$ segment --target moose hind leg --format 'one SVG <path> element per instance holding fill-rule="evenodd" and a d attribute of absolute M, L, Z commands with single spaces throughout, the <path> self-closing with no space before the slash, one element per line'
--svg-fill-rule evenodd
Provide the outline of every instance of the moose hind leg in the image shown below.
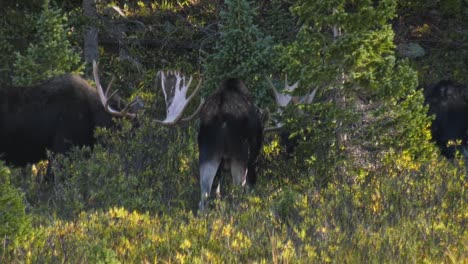
<path fill-rule="evenodd" d="M 233 181 L 233 185 L 238 185 L 245 186 L 247 175 L 248 170 L 247 167 L 247 163 L 245 160 L 233 159 L 231 161 L 231 174 Z"/>
<path fill-rule="evenodd" d="M 199 209 L 201 212 L 205 211 L 210 194 L 212 188 L 213 182 L 220 165 L 222 159 L 222 155 L 215 155 L 211 158 L 200 162 L 200 176 L 201 196 L 201 200 L 199 204 Z"/>

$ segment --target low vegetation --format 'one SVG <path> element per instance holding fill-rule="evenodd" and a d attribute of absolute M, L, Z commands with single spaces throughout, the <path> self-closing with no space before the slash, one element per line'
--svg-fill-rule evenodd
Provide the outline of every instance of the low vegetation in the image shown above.
<path fill-rule="evenodd" d="M 410 26 L 396 25 L 395 17 L 418 24 L 413 18 L 425 11 L 444 22 L 439 25 L 456 24 L 454 35 L 423 32 L 418 36 L 429 40 L 434 34 L 457 42 L 467 34 L 457 30 L 463 25 L 463 0 L 434 5 L 421 1 L 385 1 L 375 6 L 369 3 L 337 3 L 338 8 L 332 14 L 326 1 L 296 1 L 280 0 L 251 2 L 240 0 L 225 0 L 227 6 L 236 4 L 240 21 L 230 12 L 219 12 L 219 1 L 207 1 L 198 5 L 193 1 L 145 1 L 124 5 L 122 1 L 114 1 L 126 16 L 115 20 L 136 25 L 141 19 L 148 28 L 128 37 L 122 48 L 129 56 L 118 56 L 106 45 L 101 52 L 101 65 L 117 76 L 116 85 L 130 98 L 139 93 L 148 103 L 137 124 L 124 120 L 115 120 L 117 129 L 97 129 L 96 134 L 99 143 L 91 148 L 74 149 L 65 155 L 50 155 L 54 182 L 43 182 L 46 166 L 42 163 L 23 168 L 11 168 L 0 162 L 0 263 L 366 263 L 465 263 L 468 258 L 468 188 L 466 166 L 461 154 L 451 161 L 441 156 L 431 140 L 430 122 L 422 93 L 418 86 L 418 78 L 430 75 L 428 65 L 441 56 L 435 45 L 430 45 L 432 53 L 418 59 L 404 58 L 398 52 L 399 42 L 409 42 Z M 220 199 L 213 199 L 207 214 L 198 214 L 199 191 L 198 174 L 197 122 L 171 128 L 158 126 L 152 119 L 160 116 L 162 99 L 158 91 L 152 90 L 155 68 L 180 68 L 192 72 L 204 68 L 212 84 L 220 74 L 235 72 L 247 78 L 255 98 L 262 107 L 272 109 L 272 97 L 263 85 L 265 73 L 273 73 L 277 85 L 287 72 L 290 79 L 319 86 L 316 103 L 283 110 L 285 128 L 297 146 L 291 154 L 278 134 L 267 134 L 258 164 L 258 183 L 253 189 L 243 190 L 230 185 Z M 29 69 L 31 58 L 44 47 L 23 46 L 23 53 L 11 57 L 13 39 L 0 39 L 0 57 L 6 62 L 15 62 L 15 69 Z M 201 49 L 175 50 L 167 46 L 144 49 L 130 39 L 144 38 L 145 34 L 163 36 L 167 40 L 191 41 Z M 80 19 L 70 1 L 50 1 L 69 10 L 70 21 L 80 26 L 68 33 L 73 47 L 86 22 Z M 3 82 L 36 80 L 36 75 L 16 75 L 2 63 L 0 74 Z M 242 47 L 263 58 L 261 64 L 244 57 L 234 65 L 228 62 L 236 58 L 232 51 Z M 77 59 L 67 43 L 58 65 Z M 341 38 L 333 35 L 333 27 L 338 21 L 347 34 Z M 48 11 L 56 24 L 64 21 L 60 11 Z M 10 4 L 3 12 L 9 18 L 18 16 Z M 0 28 L 0 37 L 13 30 L 11 26 Z M 262 6 L 257 18 L 249 5 Z M 435 77 L 444 78 L 443 70 L 436 66 Z M 311 86 L 304 85 L 296 91 L 303 95 Z M 20 7 L 32 13 L 36 12 L 32 4 Z M 463 75 L 461 69 L 448 77 L 456 78 Z M 244 62 L 243 72 L 234 67 Z M 104 1 L 101 12 L 112 3 Z M 219 22 L 230 26 L 212 27 Z M 453 65 L 445 67 L 459 67 L 457 58 Z M 240 34 L 240 28 L 252 34 Z M 161 18 L 170 18 L 165 25 Z M 11 23 L 0 19 L 1 25 Z M 461 46 L 460 55 L 467 51 Z"/>
<path fill-rule="evenodd" d="M 246 193 L 235 189 L 221 199 L 213 201 L 212 208 L 206 215 L 197 215 L 198 183 L 193 177 L 196 173 L 189 168 L 195 159 L 181 154 L 180 159 L 168 159 L 165 155 L 151 154 L 159 157 L 160 163 L 153 155 L 145 166 L 146 155 L 141 155 L 136 151 L 128 151 L 129 147 L 139 148 L 139 139 L 130 139 L 116 144 L 111 152 L 99 146 L 92 150 L 76 150 L 70 157 L 55 159 L 55 167 L 64 167 L 44 200 L 38 197 L 44 190 L 32 190 L 24 197 L 29 212 L 25 216 L 25 205 L 18 203 L 23 197 L 7 180 L 2 186 L 2 206 L 9 216 L 2 215 L 8 229 L 2 231 L 3 238 L 2 262 L 11 263 L 97 263 L 183 262 L 188 263 L 291 262 L 309 263 L 313 262 L 378 263 L 386 262 L 399 263 L 441 262 L 462 263 L 466 258 L 467 217 L 466 194 L 466 181 L 461 164 L 454 164 L 437 158 L 421 164 L 403 158 L 378 161 L 378 167 L 347 173 L 345 177 L 337 175 L 324 187 L 317 187 L 314 173 L 292 175 L 287 167 L 271 172 L 262 167 L 260 181 L 256 188 Z M 281 153 L 274 142 L 265 146 L 266 158 L 276 160 Z M 10 173 L 3 167 L 4 179 L 23 177 L 16 169 Z M 167 135 L 167 131 L 160 131 L 161 139 L 176 140 L 173 135 Z M 128 168 L 129 164 L 142 166 L 143 169 Z M 185 144 L 195 148 L 193 141 Z M 122 158 L 133 160 L 127 164 Z"/>

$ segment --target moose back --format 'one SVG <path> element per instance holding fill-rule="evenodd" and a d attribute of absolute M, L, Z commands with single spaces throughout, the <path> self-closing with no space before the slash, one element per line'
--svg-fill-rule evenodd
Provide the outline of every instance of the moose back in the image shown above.
<path fill-rule="evenodd" d="M 97 126 L 108 127 L 112 125 L 112 117 L 103 106 L 97 91 L 80 76 L 72 74 L 66 74 L 46 81 L 40 84 L 28 87 L 0 87 L 0 159 L 4 160 L 11 165 L 23 166 L 29 163 L 45 159 L 47 150 L 54 152 L 63 153 L 73 146 L 93 145 L 94 141 L 93 131 Z M 116 98 L 109 104 L 118 104 L 120 99 Z"/>

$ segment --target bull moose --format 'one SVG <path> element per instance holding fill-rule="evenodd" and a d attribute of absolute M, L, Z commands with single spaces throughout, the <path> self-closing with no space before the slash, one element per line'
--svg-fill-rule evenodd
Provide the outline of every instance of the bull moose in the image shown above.
<path fill-rule="evenodd" d="M 220 188 L 220 179 L 215 180 L 222 168 L 229 168 L 234 184 L 244 186 L 253 186 L 256 182 L 256 171 L 255 165 L 262 146 L 264 133 L 280 130 L 282 126 L 282 122 L 277 122 L 274 127 L 264 127 L 265 116 L 263 110 L 257 107 L 249 94 L 245 85 L 240 79 L 228 79 L 223 82 L 215 93 L 208 98 L 200 113 L 200 127 L 198 137 L 201 193 L 201 200 L 199 205 L 200 211 L 205 210 L 211 190 Z M 279 109 L 286 107 L 293 100 L 297 103 L 311 103 L 317 90 L 304 97 L 294 97 L 289 94 L 298 86 L 297 81 L 294 85 L 289 86 L 286 79 L 284 90 L 288 93 L 280 93 L 272 83 L 270 79 L 268 79 L 274 92 Z"/>
<path fill-rule="evenodd" d="M 222 82 L 216 91 L 204 101 L 200 105 L 193 115 L 185 119 L 181 118 L 183 111 L 195 93 L 186 99 L 186 93 L 192 79 L 187 84 L 184 76 L 177 72 L 161 73 L 158 74 L 165 97 L 167 108 L 167 118 L 163 121 L 157 121 L 167 125 L 174 125 L 181 121 L 187 121 L 198 115 L 200 122 L 198 136 L 201 199 L 199 205 L 200 212 L 206 210 L 210 195 L 213 189 L 220 190 L 222 169 L 230 172 L 234 184 L 243 186 L 247 185 L 252 186 L 256 183 L 256 161 L 261 151 L 264 132 L 275 131 L 282 126 L 279 122 L 275 127 L 264 128 L 264 120 L 263 111 L 256 106 L 243 81 L 237 78 L 230 78 Z M 293 98 L 288 94 L 279 92 L 272 86 L 279 107 L 285 107 Z M 316 89 L 312 94 L 299 99 L 300 102 L 310 103 L 313 99 Z M 286 80 L 286 91 L 291 93 L 297 84 L 297 82 L 292 90 L 288 85 Z M 199 89 L 201 82 L 200 80 L 195 92 Z"/>
<path fill-rule="evenodd" d="M 205 211 L 212 188 L 219 190 L 220 184 L 219 180 L 221 168 L 229 168 L 234 184 L 245 186 L 245 184 L 254 185 L 256 180 L 255 163 L 260 152 L 263 140 L 263 125 L 260 115 L 260 110 L 255 105 L 242 80 L 234 78 L 228 79 L 223 82 L 215 93 L 208 97 L 206 101 L 201 103 L 199 108 L 190 117 L 183 119 L 181 117 L 184 110 L 193 95 L 186 99 L 186 92 L 192 78 L 185 84 L 185 77 L 179 73 L 175 72 L 164 73 L 160 72 L 157 77 L 161 82 L 161 86 L 164 93 L 167 107 L 167 116 L 165 120 L 159 122 L 170 125 L 174 125 L 181 121 L 186 121 L 198 115 L 200 121 L 198 137 L 201 198 L 199 205 L 200 211 Z"/>
<path fill-rule="evenodd" d="M 198 137 L 201 195 L 201 199 L 199 207 L 202 212 L 205 209 L 208 198 L 212 189 L 214 180 L 221 167 L 229 167 L 234 184 L 243 186 L 246 184 L 253 185 L 256 181 L 255 162 L 260 152 L 263 140 L 263 125 L 261 119 L 259 110 L 255 105 L 253 100 L 249 95 L 247 89 L 242 81 L 238 79 L 229 79 L 224 81 L 216 92 L 208 98 L 200 114 L 200 125 Z M 219 190 L 219 181 L 217 181 L 218 185 Z"/>
<path fill-rule="evenodd" d="M 122 101 L 115 93 L 109 94 L 113 79 L 109 84 L 105 92 L 100 83 L 97 64 L 93 62 L 93 73 L 96 84 L 96 89 L 83 78 L 74 74 L 67 74 L 53 78 L 37 85 L 26 87 L 1 87 L 0 92 L 0 158 L 12 165 L 20 166 L 46 159 L 48 150 L 54 153 L 64 153 L 73 146 L 92 146 L 95 142 L 94 133 L 95 127 L 112 127 L 112 117 L 135 119 L 137 111 L 143 106 L 141 99 L 137 97 L 121 109 Z M 180 101 L 180 93 L 176 93 L 174 99 L 168 106 L 168 117 L 164 120 L 154 120 L 162 125 L 173 125 L 180 117 L 172 114 L 176 111 L 183 110 L 182 103 L 186 106 L 187 101 Z M 178 83 L 168 83 L 175 87 Z M 185 100 L 186 85 L 183 96 Z M 187 100 L 192 100 L 192 96 Z"/>
<path fill-rule="evenodd" d="M 299 87 L 299 81 L 289 86 L 288 80 L 286 74 L 285 79 L 284 88 L 282 89 L 286 92 L 280 93 L 273 83 L 270 78 L 267 78 L 270 87 L 272 88 L 278 108 L 277 111 L 277 115 L 281 116 L 283 113 L 283 111 L 286 107 L 296 105 L 303 104 L 307 105 L 313 102 L 315 97 L 318 90 L 317 86 L 313 91 L 302 96 L 293 96 L 292 93 Z M 285 147 L 287 157 L 290 158 L 293 154 L 295 150 L 299 143 L 298 138 L 291 138 L 291 134 L 289 130 L 283 129 L 283 123 L 279 120 L 271 120 L 276 124 L 272 127 L 266 128 L 264 132 L 269 132 L 278 131 L 279 133 L 280 144 Z M 300 109 L 298 114 L 302 115 L 304 113 Z"/>
<path fill-rule="evenodd" d="M 26 87 L 1 87 L 0 92 L 0 158 L 4 160 L 9 164 L 20 166 L 46 159 L 46 150 L 59 153 L 65 152 L 72 146 L 92 145 L 94 141 L 93 133 L 96 126 L 108 127 L 112 126 L 112 116 L 105 109 L 114 109 L 120 102 L 120 98 L 116 97 L 106 103 L 106 108 L 103 107 L 102 102 L 96 89 L 80 76 L 72 74 L 66 74 L 51 79 L 37 85 Z M 137 99 L 127 105 L 120 111 L 115 111 L 114 115 L 122 117 L 134 118 L 141 102 Z"/>

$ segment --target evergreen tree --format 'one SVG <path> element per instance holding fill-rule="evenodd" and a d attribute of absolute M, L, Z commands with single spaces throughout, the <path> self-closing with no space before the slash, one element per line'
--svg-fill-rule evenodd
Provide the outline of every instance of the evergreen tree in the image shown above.
<path fill-rule="evenodd" d="M 34 42 L 29 44 L 28 49 L 22 54 L 16 51 L 16 60 L 14 64 L 13 76 L 13 83 L 16 85 L 28 85 L 62 74 L 69 72 L 77 71 L 80 65 L 80 57 L 72 48 L 70 43 L 67 38 L 67 32 L 66 27 L 67 17 L 63 15 L 60 9 L 49 8 L 46 3 L 41 14 L 37 16 L 37 21 L 35 27 Z"/>
<path fill-rule="evenodd" d="M 216 44 L 214 53 L 206 55 L 204 66 L 206 77 L 206 90 L 213 91 L 221 81 L 227 78 L 239 78 L 245 81 L 253 94 L 258 98 L 264 98 L 266 93 L 264 82 L 264 78 L 259 78 L 267 73 L 271 66 L 273 56 L 272 43 L 271 37 L 264 35 L 254 23 L 255 13 L 251 3 L 246 0 L 225 0 L 226 10 L 221 12 L 220 37 Z"/>
<path fill-rule="evenodd" d="M 311 136 L 302 143 L 302 158 L 323 177 L 320 183 L 330 178 L 327 174 L 337 172 L 342 175 L 353 159 L 357 160 L 366 155 L 375 158 L 384 153 L 405 153 L 410 159 L 423 158 L 432 153 L 432 145 L 428 144 L 430 137 L 429 128 L 429 119 L 426 114 L 427 110 L 423 105 L 424 98 L 421 92 L 416 90 L 417 82 L 416 72 L 410 68 L 406 62 L 396 60 L 393 41 L 394 35 L 389 22 L 394 16 L 396 7 L 394 1 L 346 1 L 342 0 L 324 1 L 299 0 L 293 8 L 303 26 L 296 41 L 291 45 L 283 49 L 282 61 L 286 71 L 301 79 L 301 82 L 320 87 L 321 102 L 305 108 L 307 113 L 305 121 L 295 117 L 290 125 L 299 134 L 303 131 L 312 131 Z M 301 84 L 299 93 L 307 92 L 311 88 Z"/>

